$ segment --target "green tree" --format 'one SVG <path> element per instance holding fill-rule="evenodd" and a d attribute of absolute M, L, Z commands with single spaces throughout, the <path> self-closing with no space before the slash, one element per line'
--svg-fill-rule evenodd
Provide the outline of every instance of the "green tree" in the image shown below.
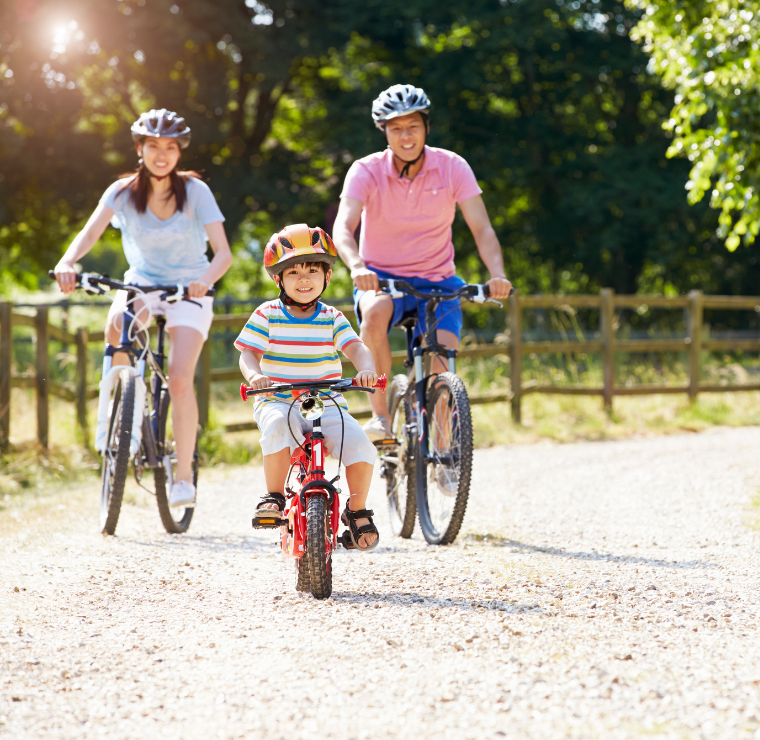
<path fill-rule="evenodd" d="M 646 0 L 626 0 L 643 16 L 632 34 L 651 56 L 650 69 L 661 77 L 665 85 L 675 91 L 675 101 L 665 127 L 675 134 L 668 152 L 668 156 L 685 156 L 692 163 L 690 179 L 687 183 L 689 202 L 697 203 L 710 191 L 710 206 L 720 210 L 720 234 L 729 250 L 734 251 L 742 240 L 747 244 L 752 244 L 760 231 L 760 144 L 757 133 L 757 120 L 760 103 L 760 79 L 758 75 L 760 24 L 760 3 L 755 0 L 675 0 L 665 3 L 653 3 Z"/>

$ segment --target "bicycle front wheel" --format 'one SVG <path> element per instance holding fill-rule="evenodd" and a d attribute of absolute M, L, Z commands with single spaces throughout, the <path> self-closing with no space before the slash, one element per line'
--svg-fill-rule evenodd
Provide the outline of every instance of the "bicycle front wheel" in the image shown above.
<path fill-rule="evenodd" d="M 398 445 L 393 452 L 381 455 L 386 481 L 390 523 L 394 535 L 409 539 L 413 532 L 416 515 L 414 460 L 415 437 L 409 427 L 414 425 L 414 404 L 408 392 L 408 378 L 403 375 L 398 375 L 393 378 L 390 389 L 390 408 L 391 428 Z"/>
<path fill-rule="evenodd" d="M 464 517 L 469 495 L 472 463 L 473 441 L 470 405 L 465 386 L 461 379 L 453 373 L 445 372 L 434 378 L 429 389 L 427 405 L 429 458 L 427 462 L 418 459 L 417 492 L 417 501 L 420 525 L 427 543 L 444 545 L 453 542 L 459 533 Z"/>
<path fill-rule="evenodd" d="M 325 497 L 321 495 L 313 495 L 307 499 L 307 508 L 306 512 L 307 528 L 306 557 L 308 557 L 308 570 L 310 578 L 312 595 L 318 599 L 328 599 L 332 592 L 332 536 L 330 524 L 330 511 Z"/>
<path fill-rule="evenodd" d="M 159 460 L 163 464 L 154 470 L 154 476 L 157 504 L 161 520 L 166 532 L 174 534 L 186 532 L 190 525 L 195 508 L 187 507 L 169 507 L 169 495 L 172 482 L 176 474 L 177 464 L 175 445 L 173 438 L 171 419 L 171 400 L 168 390 L 164 389 L 161 394 L 157 432 L 157 449 Z M 197 436 L 193 459 L 193 484 L 197 489 L 199 461 L 198 461 Z"/>
<path fill-rule="evenodd" d="M 120 372 L 115 385 L 105 449 L 103 455 L 100 507 L 100 526 L 103 534 L 113 535 L 118 522 L 129 465 L 131 436 L 135 401 L 135 376 L 126 369 Z"/>

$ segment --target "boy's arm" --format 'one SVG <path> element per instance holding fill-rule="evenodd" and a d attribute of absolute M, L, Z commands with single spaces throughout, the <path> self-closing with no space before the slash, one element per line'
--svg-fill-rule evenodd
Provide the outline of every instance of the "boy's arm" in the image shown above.
<path fill-rule="evenodd" d="M 362 341 L 353 341 L 343 349 L 343 354 L 350 360 L 357 370 L 356 381 L 359 385 L 366 387 L 373 387 L 377 381 L 378 377 L 376 373 L 374 361 L 372 354 Z"/>
<path fill-rule="evenodd" d="M 261 370 L 259 355 L 253 351 L 248 349 L 241 350 L 239 361 L 239 367 L 246 381 L 251 388 L 256 389 L 262 389 L 273 386 L 270 378 L 264 375 Z"/>

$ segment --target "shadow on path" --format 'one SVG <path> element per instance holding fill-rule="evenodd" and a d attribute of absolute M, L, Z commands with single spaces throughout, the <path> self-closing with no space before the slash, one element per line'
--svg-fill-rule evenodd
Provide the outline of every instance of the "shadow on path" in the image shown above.
<path fill-rule="evenodd" d="M 488 534 L 484 535 L 471 534 L 466 538 L 484 544 L 489 544 L 495 547 L 510 547 L 527 552 L 537 552 L 570 559 L 622 563 L 681 569 L 711 569 L 721 567 L 715 563 L 707 563 L 699 560 L 683 561 L 669 561 L 664 559 L 612 554 L 594 551 L 589 552 L 575 551 L 570 551 L 560 548 L 533 545 L 510 539 Z"/>

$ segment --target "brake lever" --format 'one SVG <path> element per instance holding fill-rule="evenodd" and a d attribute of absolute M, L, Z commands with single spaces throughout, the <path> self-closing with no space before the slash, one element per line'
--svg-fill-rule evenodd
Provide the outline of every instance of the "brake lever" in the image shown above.
<path fill-rule="evenodd" d="M 181 299 L 202 308 L 203 306 L 199 302 L 192 299 L 188 297 L 184 297 Z"/>
<path fill-rule="evenodd" d="M 493 303 L 503 308 L 503 303 L 500 301 L 496 299 L 491 298 L 487 298 L 484 302 Z"/>

